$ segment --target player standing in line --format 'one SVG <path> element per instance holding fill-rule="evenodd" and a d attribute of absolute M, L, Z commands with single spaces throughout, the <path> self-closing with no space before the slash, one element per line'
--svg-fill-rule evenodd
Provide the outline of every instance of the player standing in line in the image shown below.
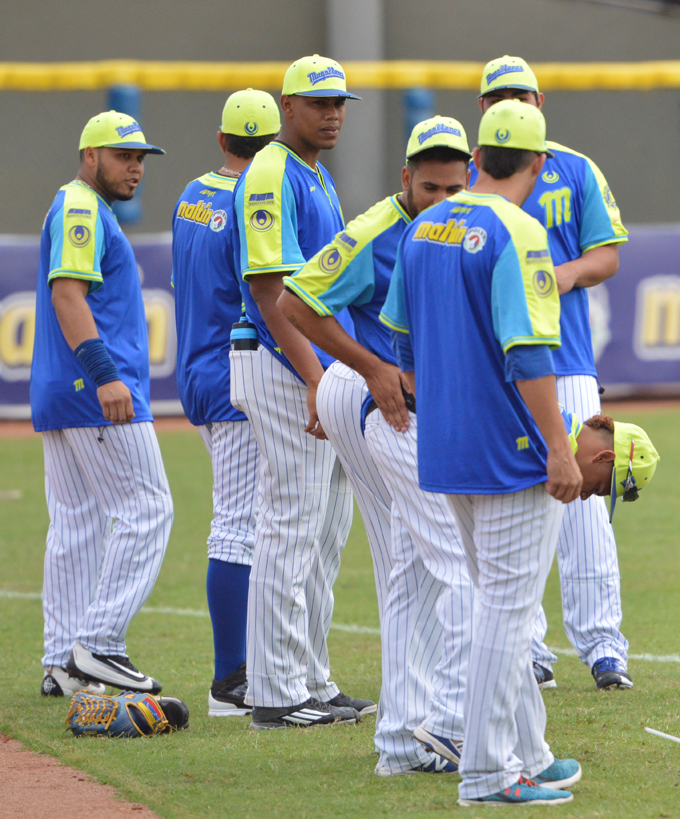
<path fill-rule="evenodd" d="M 252 711 L 244 702 L 246 687 L 245 641 L 248 586 L 254 537 L 257 478 L 257 446 L 246 416 L 231 405 L 229 359 L 231 326 L 241 317 L 241 289 L 234 268 L 230 231 L 226 230 L 236 181 L 258 151 L 274 139 L 280 128 L 280 114 L 274 98 L 266 92 L 249 89 L 233 93 L 225 104 L 217 140 L 226 158 L 220 170 L 207 173 L 190 183 L 179 198 L 173 217 L 173 278 L 178 341 L 177 360 L 178 389 L 186 415 L 197 428 L 211 458 L 213 470 L 213 519 L 208 544 L 207 596 L 213 631 L 215 659 L 215 674 L 208 700 L 209 716 L 242 716 Z"/>
<path fill-rule="evenodd" d="M 324 374 L 317 395 L 317 410 L 323 427 L 348 474 L 369 535 L 375 569 L 382 633 L 383 686 L 380 699 L 381 713 L 376 732 L 376 746 L 381 756 L 375 772 L 384 776 L 416 772 L 455 772 L 456 766 L 431 756 L 411 735 L 429 710 L 436 667 L 442 653 L 451 668 L 456 668 L 455 687 L 445 702 L 463 740 L 462 707 L 471 615 L 472 587 L 455 519 L 443 496 L 422 492 L 417 484 L 415 416 L 407 434 L 392 431 L 385 458 L 376 464 L 363 433 L 362 409 L 370 392 L 382 398 L 385 382 L 395 388 L 406 424 L 409 418 L 400 389 L 400 379 L 388 329 L 378 319 L 393 271 L 398 243 L 408 225 L 421 211 L 466 188 L 469 177 L 468 166 L 471 157 L 463 127 L 452 118 L 434 117 L 416 125 L 409 140 L 402 176 L 403 193 L 386 198 L 352 222 L 296 274 L 283 280 L 287 291 L 278 300 L 283 313 L 316 344 L 338 359 Z M 349 307 L 358 340 L 349 336 L 332 316 Z M 431 560 L 433 538 L 451 557 L 447 563 Z M 437 609 L 446 626 L 440 628 Z M 446 599 L 438 602 L 443 589 Z"/>
<path fill-rule="evenodd" d="M 547 228 L 561 303 L 561 348 L 554 353 L 559 402 L 580 418 L 588 418 L 601 410 L 589 321 L 588 289 L 615 275 L 619 265 L 618 244 L 628 240 L 611 190 L 599 169 L 590 159 L 559 144 L 548 142 L 551 153 L 533 191 L 522 208 Z M 593 497 L 585 503 L 572 504 L 566 509 L 557 551 L 561 584 L 564 625 L 568 637 L 584 664 L 590 667 L 598 688 L 633 687 L 627 671 L 628 642 L 620 632 L 622 618 L 620 580 L 615 539 L 603 498 Z M 505 56 L 487 63 L 482 76 L 479 105 L 483 113 L 502 99 L 516 99 L 541 108 L 544 100 L 533 71 L 521 58 Z M 540 687 L 555 687 L 552 665 L 557 659 L 544 644 L 548 625 L 541 607 L 534 632 L 533 651 L 535 675 Z"/>
<path fill-rule="evenodd" d="M 345 226 L 332 178 L 317 160 L 321 151 L 335 147 L 344 119 L 347 93 L 344 72 L 337 62 L 316 55 L 295 61 L 286 72 L 282 92 L 283 126 L 277 139 L 258 153 L 237 184 L 234 195 L 234 246 L 247 316 L 256 327 L 259 349 L 231 351 L 231 396 L 233 405 L 247 415 L 254 433 L 261 462 L 261 504 L 258 513 L 248 600 L 247 651 L 248 687 L 246 702 L 254 706 L 252 727 L 263 729 L 359 720 L 361 714 L 376 710 L 375 702 L 347 697 L 331 682 L 326 637 L 332 616 L 332 589 L 351 522 L 352 496 L 345 474 L 318 422 L 315 404 L 317 386 L 332 358 L 314 348 L 283 316 L 276 305 L 284 275 L 298 269 Z"/>
<path fill-rule="evenodd" d="M 37 293 L 35 342 L 31 376 L 31 401 L 34 429 L 43 433 L 46 492 L 49 515 L 43 596 L 45 646 L 43 695 L 71 695 L 87 680 L 129 690 L 159 693 L 161 684 L 136 669 L 125 653 L 125 636 L 129 624 L 153 588 L 169 537 L 173 514 L 172 501 L 149 406 L 149 359 L 146 320 L 135 256 L 110 207 L 115 200 L 131 200 L 142 178 L 146 154 L 165 152 L 147 143 L 139 125 L 130 117 L 111 110 L 91 118 L 80 139 L 80 166 L 76 179 L 60 189 L 43 224 Z"/>
<path fill-rule="evenodd" d="M 543 168 L 547 152 L 544 117 L 537 109 L 508 100 L 493 107 L 483 116 L 474 160 L 479 172 L 477 186 L 427 210 L 406 230 L 399 249 L 394 275 L 381 317 L 395 332 L 399 364 L 414 384 L 418 416 L 418 470 L 422 489 L 445 494 L 458 520 L 470 571 L 478 588 L 474 608 L 473 637 L 465 699 L 465 739 L 460 760 L 459 804 L 509 803 L 558 804 L 573 800 L 570 792 L 559 789 L 579 780 L 581 771 L 576 760 L 555 760 L 544 738 L 545 710 L 531 667 L 531 635 L 557 541 L 563 506 L 578 497 L 582 482 L 556 398 L 551 348 L 559 346 L 559 301 L 545 228 L 520 210 Z"/>

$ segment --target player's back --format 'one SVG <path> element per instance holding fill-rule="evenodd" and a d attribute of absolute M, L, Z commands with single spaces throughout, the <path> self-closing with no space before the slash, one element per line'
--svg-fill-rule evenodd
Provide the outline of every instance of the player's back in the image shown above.
<path fill-rule="evenodd" d="M 134 253 L 109 204 L 86 185 L 72 181 L 60 189 L 46 217 L 42 231 L 36 302 L 36 328 L 31 376 L 31 400 L 33 421 L 36 431 L 74 427 L 105 425 L 95 386 L 65 340 L 51 300 L 53 280 L 62 276 L 90 282 L 87 300 L 99 334 L 131 393 L 136 422 L 153 420 L 149 405 L 150 395 L 148 338 L 142 292 Z"/>
<path fill-rule="evenodd" d="M 177 378 L 180 397 L 189 420 L 196 425 L 210 422 L 243 419 L 243 415 L 232 407 L 229 398 L 229 355 L 231 326 L 240 316 L 242 299 L 234 268 L 233 253 L 228 225 L 236 179 L 210 172 L 190 183 L 180 197 L 173 213 L 173 279 L 177 328 Z"/>
<path fill-rule="evenodd" d="M 518 491 L 545 479 L 545 445 L 514 384 L 506 384 L 504 354 L 511 346 L 540 343 L 559 346 L 559 302 L 544 228 L 501 196 L 463 192 L 424 212 L 405 232 L 394 278 L 403 277 L 404 310 L 402 322 L 390 292 L 382 316 L 397 330 L 408 330 L 415 359 L 420 475 L 422 488 L 433 491 L 491 494 Z M 481 405 L 488 410 L 482 427 L 478 409 Z M 488 448 L 489 435 L 494 437 L 495 447 Z M 550 309 L 544 310 L 544 300 L 550 299 Z"/>

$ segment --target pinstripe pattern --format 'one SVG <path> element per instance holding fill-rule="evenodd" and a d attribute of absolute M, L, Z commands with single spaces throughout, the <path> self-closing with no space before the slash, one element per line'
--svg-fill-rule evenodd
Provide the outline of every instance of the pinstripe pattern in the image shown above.
<path fill-rule="evenodd" d="M 411 412 L 409 430 L 404 434 L 395 432 L 379 411 L 373 411 L 366 421 L 366 439 L 369 450 L 392 495 L 392 568 L 382 622 L 383 682 L 381 697 L 383 716 L 376 729 L 376 745 L 381 754 L 379 765 L 395 773 L 423 764 L 432 759 L 411 736 L 413 729 L 425 721 L 428 730 L 455 740 L 463 739 L 463 703 L 469 648 L 473 590 L 455 518 L 445 496 L 422 491 L 418 483 L 417 456 L 417 417 Z"/>
<path fill-rule="evenodd" d="M 258 351 L 231 351 L 231 399 L 234 406 L 248 415 L 258 446 L 262 495 L 256 523 L 254 556 L 249 589 L 247 649 L 248 703 L 266 707 L 282 707 L 301 703 L 309 698 L 308 677 L 310 669 L 315 679 L 310 681 L 318 693 L 323 687 L 323 700 L 331 699 L 339 689 L 329 681 L 325 630 L 309 627 L 312 610 L 318 622 L 330 625 L 332 599 L 319 602 L 316 598 L 328 593 L 337 573 L 340 551 L 344 546 L 351 514 L 351 497 L 329 442 L 316 440 L 304 432 L 306 416 L 306 387 L 265 348 L 261 346 Z M 310 593 L 318 610 L 307 601 Z"/>
<path fill-rule="evenodd" d="M 609 520 L 604 498 L 593 496 L 583 503 L 579 500 L 566 506 L 557 552 L 561 586 L 564 625 L 567 637 L 578 653 L 581 661 L 590 667 L 601 657 L 616 657 L 626 664 L 628 655 L 628 642 L 620 631 L 622 616 L 619 567 L 614 532 Z M 557 377 L 557 400 L 584 422 L 601 409 L 597 381 L 593 376 L 577 375 Z M 557 661 L 544 644 L 547 625 L 542 610 L 534 628 L 532 651 L 534 659 L 544 666 Z"/>
<path fill-rule="evenodd" d="M 338 457 L 351 484 L 366 530 L 372 555 L 377 594 L 379 614 L 381 620 L 392 563 L 390 554 L 391 502 L 390 494 L 372 458 L 361 430 L 361 406 L 368 392 L 364 378 L 346 365 L 336 361 L 326 372 L 320 383 L 317 393 L 317 411 L 322 425 Z"/>
<path fill-rule="evenodd" d="M 45 623 L 45 654 L 42 664 L 64 666 L 74 642 L 78 641 L 94 653 L 125 655 L 125 635 L 130 622 L 150 594 L 158 574 L 171 529 L 173 513 L 172 500 L 153 426 L 149 421 L 122 426 L 90 427 L 48 431 L 43 433 L 46 491 L 50 522 L 47 539 L 43 600 Z"/>
<path fill-rule="evenodd" d="M 257 466 L 257 445 L 249 423 L 245 421 L 227 421 L 208 424 L 196 427 L 211 458 L 213 473 L 213 518 L 208 543 L 208 558 L 241 565 L 252 565 L 252 554 L 254 538 L 256 493 L 258 477 Z"/>
<path fill-rule="evenodd" d="M 555 549 L 564 506 L 548 495 L 543 483 L 529 489 L 502 495 L 451 495 L 447 497 L 458 521 L 472 577 L 477 587 L 474 615 L 473 636 L 465 701 L 466 732 L 460 766 L 463 779 L 458 791 L 461 798 L 477 798 L 497 792 L 516 782 L 520 773 L 532 777 L 551 764 L 554 758 L 544 738 L 545 710 L 531 667 L 531 635 Z"/>

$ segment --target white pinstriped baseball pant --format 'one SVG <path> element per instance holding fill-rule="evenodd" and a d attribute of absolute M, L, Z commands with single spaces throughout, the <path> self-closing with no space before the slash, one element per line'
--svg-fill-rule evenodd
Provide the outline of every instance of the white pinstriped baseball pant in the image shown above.
<path fill-rule="evenodd" d="M 47 538 L 43 595 L 45 655 L 42 666 L 64 666 L 75 640 L 97 654 L 125 655 L 125 635 L 130 622 L 150 594 L 158 575 L 172 525 L 173 505 L 157 439 L 151 421 L 119 426 L 71 428 L 44 432 L 45 483 L 50 522 Z"/>
<path fill-rule="evenodd" d="M 231 403 L 247 415 L 258 445 L 262 494 L 256 522 L 254 554 L 249 589 L 247 643 L 248 703 L 266 707 L 284 707 L 301 703 L 312 696 L 326 702 L 338 693 L 338 687 L 331 682 L 327 643 L 333 608 L 332 588 L 339 570 L 340 555 L 348 537 L 352 515 L 352 494 L 343 469 L 328 441 L 319 441 L 304 432 L 307 416 L 306 387 L 266 349 L 262 346 L 256 351 L 231 351 Z"/>
<path fill-rule="evenodd" d="M 557 548 L 557 554 L 560 577 L 564 626 L 569 640 L 578 653 L 582 662 L 590 667 L 602 657 L 616 657 L 626 664 L 628 653 L 628 643 L 620 630 L 622 619 L 620 576 L 615 538 L 604 498 L 593 496 L 584 502 L 577 500 L 566 507 Z M 579 375 L 557 377 L 557 393 L 559 402 L 583 422 L 601 410 L 597 379 L 591 376 Z M 532 653 L 534 660 L 546 667 L 558 660 L 543 643 L 548 627 L 542 606 L 533 631 Z"/>
<path fill-rule="evenodd" d="M 471 574 L 477 588 L 474 611 L 473 635 L 465 697 L 465 739 L 459 768 L 462 778 L 458 794 L 464 798 L 477 798 L 497 792 L 515 783 L 521 774 L 531 778 L 552 764 L 554 758 L 544 738 L 546 721 L 545 707 L 531 667 L 531 647 L 532 631 L 554 554 L 564 507 L 548 494 L 543 483 L 525 490 L 501 495 L 447 495 L 448 501 L 457 518 Z"/>
<path fill-rule="evenodd" d="M 464 735 L 463 706 L 471 634 L 473 587 L 455 517 L 445 495 L 426 492 L 419 487 L 417 463 L 417 416 L 410 412 L 410 426 L 406 433 L 396 432 L 384 419 L 378 409 L 368 416 L 366 423 L 366 441 L 370 452 L 392 495 L 392 567 L 381 627 L 383 652 L 382 717 L 376 728 L 375 742 L 380 754 L 379 766 L 398 773 L 431 761 L 431 756 L 412 738 L 412 731 L 422 723 L 434 733 L 461 741 Z"/>
<path fill-rule="evenodd" d="M 256 513 L 256 496 L 258 484 L 258 462 L 256 441 L 248 420 L 209 423 L 196 427 L 211 458 L 213 473 L 213 518 L 208 543 L 208 558 L 234 564 L 252 566 L 252 559 Z"/>

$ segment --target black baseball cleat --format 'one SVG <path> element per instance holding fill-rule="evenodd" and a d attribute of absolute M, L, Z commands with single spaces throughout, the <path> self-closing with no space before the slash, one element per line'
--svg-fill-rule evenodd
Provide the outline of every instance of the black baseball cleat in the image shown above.
<path fill-rule="evenodd" d="M 338 708 L 354 708 L 361 716 L 377 712 L 377 704 L 373 701 L 369 699 L 354 698 L 339 692 L 335 697 L 328 701 L 328 705 Z"/>
<path fill-rule="evenodd" d="M 605 690 L 617 688 L 633 688 L 633 681 L 626 671 L 624 665 L 618 658 L 610 657 L 604 657 L 594 663 L 591 670 L 593 676 L 598 689 Z"/>
<path fill-rule="evenodd" d="M 125 655 L 105 655 L 93 653 L 80 644 L 76 642 L 67 662 L 67 670 L 70 676 L 101 683 L 123 690 L 159 694 L 163 686 L 157 681 L 139 671 Z"/>
<path fill-rule="evenodd" d="M 244 702 L 247 689 L 246 666 L 244 662 L 237 670 L 220 681 L 213 680 L 209 696 L 209 716 L 215 717 L 232 716 L 244 716 L 250 714 L 253 709 Z"/>
<path fill-rule="evenodd" d="M 537 662 L 533 661 L 532 665 L 535 678 L 539 688 L 540 689 L 556 688 L 557 684 L 554 678 L 554 675 L 551 669 L 541 665 Z"/>
<path fill-rule="evenodd" d="M 311 698 L 301 704 L 282 708 L 254 707 L 252 713 L 252 721 L 250 727 L 257 730 L 328 725 L 343 723 L 357 723 L 361 721 L 361 716 L 354 708 L 336 707 L 332 706 L 328 703 L 323 703 L 316 699 Z"/>
<path fill-rule="evenodd" d="M 71 697 L 79 691 L 84 689 L 91 693 L 99 695 L 103 695 L 107 692 L 104 684 L 90 682 L 84 679 L 69 676 L 67 670 L 58 666 L 45 667 L 45 674 L 41 686 L 41 696 L 61 697 L 66 696 Z"/>

